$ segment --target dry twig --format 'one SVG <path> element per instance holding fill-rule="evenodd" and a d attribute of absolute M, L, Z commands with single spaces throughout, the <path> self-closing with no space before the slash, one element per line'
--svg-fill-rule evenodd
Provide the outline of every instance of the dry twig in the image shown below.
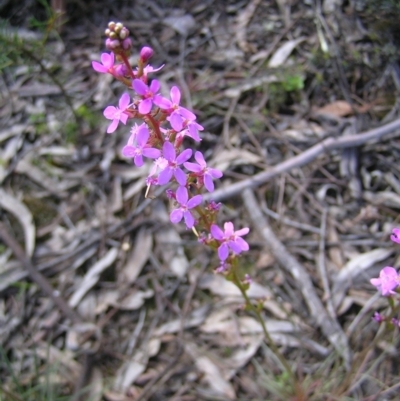
<path fill-rule="evenodd" d="M 226 188 L 219 189 L 210 194 L 205 194 L 203 197 L 204 201 L 212 199 L 216 201 L 220 201 L 231 197 L 240 193 L 249 188 L 255 188 L 267 182 L 279 174 L 286 172 L 294 168 L 302 166 L 310 162 L 323 153 L 337 149 L 361 146 L 370 141 L 376 141 L 382 138 L 383 136 L 396 131 L 396 136 L 400 135 L 400 119 L 397 120 L 378 128 L 358 134 L 338 138 L 332 137 L 327 138 L 303 152 L 277 165 L 266 171 L 260 173 L 248 179 L 236 183 Z"/>
<path fill-rule="evenodd" d="M 315 290 L 310 277 L 305 269 L 286 249 L 282 242 L 278 239 L 260 210 L 258 203 L 254 194 L 248 187 L 242 195 L 243 200 L 251 219 L 257 230 L 262 236 L 269 249 L 281 266 L 291 274 L 299 286 L 312 317 L 326 337 L 344 359 L 347 368 L 350 368 L 351 358 L 351 351 L 349 347 L 347 339 L 338 322 L 329 316 Z"/>

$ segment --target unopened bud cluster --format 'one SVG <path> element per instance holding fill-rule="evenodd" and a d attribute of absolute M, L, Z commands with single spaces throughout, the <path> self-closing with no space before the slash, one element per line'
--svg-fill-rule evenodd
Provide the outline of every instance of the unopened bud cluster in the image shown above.
<path fill-rule="evenodd" d="M 112 21 L 113 22 L 109 22 L 108 27 L 105 31 L 106 38 L 106 48 L 111 51 L 115 52 L 117 54 L 123 51 L 129 51 L 132 47 L 132 42 L 129 36 L 129 30 L 120 22 L 116 23 Z"/>

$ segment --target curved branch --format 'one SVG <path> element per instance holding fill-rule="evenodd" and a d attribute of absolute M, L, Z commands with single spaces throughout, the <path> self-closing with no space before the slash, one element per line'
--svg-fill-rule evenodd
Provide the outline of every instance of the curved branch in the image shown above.
<path fill-rule="evenodd" d="M 277 165 L 272 167 L 266 171 L 259 173 L 248 179 L 235 183 L 228 187 L 219 189 L 203 196 L 203 200 L 211 200 L 220 201 L 241 193 L 248 188 L 255 188 L 267 182 L 276 176 L 297 167 L 302 166 L 312 161 L 322 154 L 335 149 L 341 149 L 361 146 L 371 141 L 376 141 L 380 139 L 385 135 L 400 129 L 400 118 L 390 123 L 372 130 L 358 134 L 340 137 L 329 137 L 301 153 Z"/>

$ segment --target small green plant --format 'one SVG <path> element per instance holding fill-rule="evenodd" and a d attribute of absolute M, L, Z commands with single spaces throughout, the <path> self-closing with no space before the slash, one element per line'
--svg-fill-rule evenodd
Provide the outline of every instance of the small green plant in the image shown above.
<path fill-rule="evenodd" d="M 270 99 L 269 106 L 270 104 L 270 110 L 275 111 L 281 107 L 289 103 L 290 104 L 297 100 L 299 96 L 300 91 L 303 89 L 305 84 L 304 77 L 301 71 L 287 71 L 278 76 L 278 82 L 275 82 L 269 85 L 268 90 L 269 95 Z"/>
<path fill-rule="evenodd" d="M 304 88 L 304 77 L 300 74 L 292 74 L 294 75 L 289 75 L 285 77 L 285 79 L 282 83 L 282 85 L 283 89 L 287 92 L 291 92 L 298 91 Z"/>

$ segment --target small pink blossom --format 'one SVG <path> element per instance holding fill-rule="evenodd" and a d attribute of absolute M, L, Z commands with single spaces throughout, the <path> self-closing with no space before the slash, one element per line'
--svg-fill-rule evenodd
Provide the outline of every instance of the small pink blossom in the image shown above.
<path fill-rule="evenodd" d="M 130 98 L 128 94 L 124 93 L 121 97 L 119 101 L 119 107 L 109 106 L 104 110 L 103 115 L 108 119 L 113 120 L 107 129 L 107 133 L 113 133 L 117 128 L 120 121 L 125 125 L 129 117 L 126 113 L 126 109 L 130 106 Z"/>
<path fill-rule="evenodd" d="M 95 71 L 102 73 L 109 73 L 113 75 L 114 73 L 114 62 L 115 60 L 114 53 L 110 53 L 110 54 L 106 53 L 102 53 L 101 56 L 101 65 L 100 63 L 96 61 L 92 61 L 92 66 Z"/>
<path fill-rule="evenodd" d="M 394 228 L 392 231 L 391 237 L 390 237 L 392 241 L 397 243 L 400 244 L 400 229 L 398 228 Z"/>
<path fill-rule="evenodd" d="M 195 220 L 189 209 L 196 207 L 201 203 L 202 199 L 202 195 L 197 195 L 189 199 L 187 190 L 185 186 L 180 186 L 176 192 L 176 200 L 180 206 L 171 212 L 170 217 L 170 221 L 175 224 L 179 223 L 184 217 L 186 227 L 190 229 L 195 225 Z"/>
<path fill-rule="evenodd" d="M 171 100 L 165 98 L 160 95 L 155 96 L 154 101 L 155 104 L 162 109 L 169 115 L 168 120 L 170 123 L 172 128 L 177 132 L 181 131 L 183 129 L 184 117 L 185 116 L 189 117 L 194 120 L 197 119 L 195 115 L 187 109 L 180 106 L 181 93 L 177 86 L 173 86 L 170 91 Z"/>
<path fill-rule="evenodd" d="M 174 146 L 169 142 L 165 140 L 163 147 L 163 156 L 168 162 L 167 167 L 160 172 L 158 179 L 159 185 L 164 185 L 168 183 L 174 174 L 174 176 L 177 182 L 181 185 L 186 185 L 186 175 L 183 171 L 179 166 L 185 162 L 191 157 L 192 153 L 192 149 L 186 149 L 181 153 L 177 157 Z"/>
<path fill-rule="evenodd" d="M 380 323 L 382 323 L 385 319 L 383 315 L 376 311 L 373 316 L 372 319 L 377 322 Z"/>
<path fill-rule="evenodd" d="M 149 176 L 152 176 L 158 173 L 158 171 L 163 171 L 168 165 L 168 160 L 167 160 L 163 157 L 158 157 L 154 162 L 153 166 L 150 171 Z M 158 184 L 158 180 L 157 178 L 157 182 Z"/>
<path fill-rule="evenodd" d="M 187 162 L 183 164 L 188 170 L 195 173 L 197 177 L 203 181 L 206 188 L 209 192 L 214 192 L 214 186 L 213 179 L 217 179 L 222 177 L 223 173 L 219 170 L 208 167 L 206 162 L 202 153 L 196 150 L 195 155 L 196 163 Z"/>
<path fill-rule="evenodd" d="M 400 284 L 400 277 L 396 270 L 393 267 L 387 266 L 380 271 L 379 278 L 373 278 L 370 280 L 371 284 L 375 286 L 381 292 L 383 296 L 387 296 L 395 294 L 395 290 Z"/>
<path fill-rule="evenodd" d="M 153 80 L 150 85 L 151 86 L 146 85 L 143 81 L 139 79 L 135 79 L 132 84 L 133 88 L 142 98 L 139 103 L 138 109 L 141 114 L 145 115 L 150 113 L 153 103 L 154 98 L 157 94 L 160 88 L 160 84 L 158 80 Z"/>
<path fill-rule="evenodd" d="M 222 205 L 223 204 L 219 202 L 217 203 L 213 200 L 212 199 L 206 207 L 206 211 L 207 210 L 214 212 L 219 211 Z"/>
<path fill-rule="evenodd" d="M 122 150 L 122 154 L 126 157 L 133 158 L 136 166 L 140 167 L 144 164 L 143 157 L 145 157 L 154 159 L 160 156 L 160 150 L 158 149 L 149 147 L 147 143 L 150 135 L 149 131 L 145 124 L 141 124 L 138 128 L 135 141 L 136 141 L 136 147 L 128 141 L 129 144 L 125 146 Z"/>
<path fill-rule="evenodd" d="M 221 243 L 218 249 L 218 254 L 221 261 L 225 261 L 229 255 L 229 248 L 236 254 L 240 254 L 241 252 L 249 250 L 249 246 L 247 242 L 243 239 L 241 237 L 249 233 L 249 228 L 246 227 L 236 231 L 234 231 L 234 225 L 230 222 L 226 222 L 224 225 L 224 232 L 215 224 L 211 225 L 211 231 L 212 237 Z"/>
<path fill-rule="evenodd" d="M 183 118 L 181 127 L 175 127 L 181 130 L 177 130 L 174 128 L 178 133 L 177 137 L 182 138 L 185 136 L 189 136 L 190 137 L 197 142 L 202 141 L 197 131 L 202 131 L 205 129 L 201 125 L 196 122 L 196 116 L 188 110 L 184 109 L 180 113 Z"/>
<path fill-rule="evenodd" d="M 160 70 L 164 67 L 164 64 L 157 68 L 152 67 L 151 65 L 147 65 L 147 66 L 143 68 L 143 77 L 147 78 L 148 74 L 151 73 L 156 72 Z M 138 71 L 134 72 L 134 75 L 137 76 L 137 72 Z"/>
<path fill-rule="evenodd" d="M 220 265 L 215 269 L 215 273 L 225 273 L 229 270 L 231 266 L 225 261 L 220 261 Z"/>

